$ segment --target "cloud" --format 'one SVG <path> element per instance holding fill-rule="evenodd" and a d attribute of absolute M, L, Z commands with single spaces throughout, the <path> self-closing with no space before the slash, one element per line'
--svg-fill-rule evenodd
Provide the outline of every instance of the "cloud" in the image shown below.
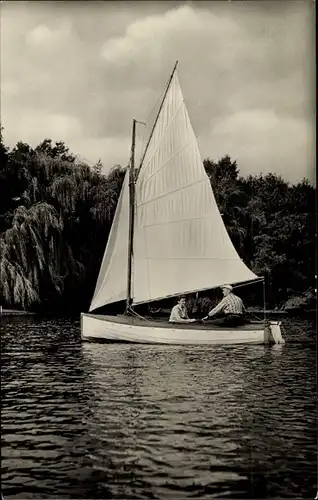
<path fill-rule="evenodd" d="M 243 171 L 253 172 L 255 174 L 268 172 L 277 173 L 282 173 L 282 168 L 288 170 L 289 180 L 297 182 L 301 177 L 302 173 L 300 167 L 299 161 L 308 165 L 308 174 L 311 166 L 313 170 L 314 133 L 307 122 L 290 117 L 280 117 L 272 111 L 259 109 L 252 110 L 242 111 L 227 117 L 214 126 L 211 132 L 212 142 L 209 146 L 215 151 L 216 157 L 221 157 L 225 151 L 236 160 Z"/>
<path fill-rule="evenodd" d="M 175 60 L 179 59 L 179 76 L 188 109 L 200 146 L 202 156 L 215 158 L 228 153 L 237 159 L 242 174 L 276 171 L 292 181 L 307 176 L 313 178 L 314 95 L 312 82 L 313 42 L 313 27 L 312 6 L 305 2 L 148 2 L 128 2 L 44 2 L 36 3 L 14 2 L 4 4 L 2 11 L 1 50 L 1 120 L 5 129 L 4 136 L 10 145 L 23 138 L 38 143 L 45 137 L 63 139 L 78 154 L 95 162 L 101 156 L 107 170 L 115 163 L 126 164 L 129 156 L 132 118 L 145 121 L 162 93 Z M 138 131 L 140 140 L 144 132 L 140 125 Z"/>
<path fill-rule="evenodd" d="M 51 138 L 56 141 L 63 140 L 66 142 L 76 140 L 79 145 L 80 139 L 83 135 L 81 123 L 76 117 L 64 114 L 54 113 L 48 113 L 29 108 L 21 117 L 17 111 L 11 114 L 6 121 L 6 126 L 9 130 L 14 129 L 16 137 L 20 140 L 35 146 L 45 138 Z"/>
<path fill-rule="evenodd" d="M 89 163 L 95 163 L 101 158 L 107 166 L 106 172 L 114 165 L 120 164 L 124 167 L 128 165 L 131 145 L 127 137 L 121 138 L 90 138 L 83 137 L 79 138 L 76 138 L 68 143 L 72 146 L 74 151 L 82 151 L 85 158 L 88 153 L 94 152 L 94 161 Z M 123 161 L 118 162 L 119 157 Z"/>
<path fill-rule="evenodd" d="M 32 45 L 36 45 L 53 41 L 58 39 L 57 38 L 52 30 L 51 30 L 45 25 L 39 25 L 41 26 L 37 26 L 34 30 L 31 30 L 31 32 L 27 33 L 26 38 L 27 43 L 31 44 Z"/>
<path fill-rule="evenodd" d="M 26 43 L 32 47 L 37 47 L 43 50 L 47 50 L 49 46 L 51 50 L 57 46 L 62 44 L 66 41 L 71 38 L 72 34 L 72 27 L 69 22 L 65 22 L 54 29 L 50 28 L 45 24 L 41 24 L 37 26 L 26 34 Z"/>
<path fill-rule="evenodd" d="M 206 36 L 205 33 L 205 28 L 213 29 L 219 31 L 218 26 L 217 19 L 213 14 L 207 13 L 208 20 L 203 13 L 195 10 L 189 6 L 184 6 L 167 12 L 160 16 L 149 16 L 143 19 L 138 20 L 127 27 L 124 36 L 112 38 L 105 43 L 102 48 L 102 57 L 109 63 L 120 66 L 130 64 L 138 58 L 142 58 L 148 66 L 149 62 L 153 68 L 162 63 L 162 58 L 167 59 L 181 55 L 179 51 L 182 46 L 190 39 L 195 42 L 195 36 L 199 34 L 200 38 L 200 45 Z M 224 28 L 235 28 L 235 25 L 227 19 Z"/>
<path fill-rule="evenodd" d="M 127 68 L 140 68 L 142 71 L 133 71 L 131 76 L 133 84 L 144 86 L 153 85 L 159 88 L 163 78 L 163 74 L 167 74 L 176 60 L 180 60 L 181 66 L 187 69 L 187 78 L 194 78 L 201 83 L 204 78 L 204 74 L 200 74 L 203 68 L 209 67 L 209 74 L 213 63 L 218 68 L 221 63 L 223 74 L 231 67 L 237 54 L 237 47 L 233 41 L 246 38 L 245 33 L 235 21 L 227 18 L 222 19 L 215 13 L 203 10 L 198 10 L 188 5 L 168 11 L 161 15 L 149 16 L 137 20 L 128 26 L 123 36 L 111 38 L 104 43 L 101 49 L 101 56 L 107 64 L 118 71 L 118 75 L 122 75 Z M 223 37 L 223 33 L 227 33 L 231 36 Z"/>

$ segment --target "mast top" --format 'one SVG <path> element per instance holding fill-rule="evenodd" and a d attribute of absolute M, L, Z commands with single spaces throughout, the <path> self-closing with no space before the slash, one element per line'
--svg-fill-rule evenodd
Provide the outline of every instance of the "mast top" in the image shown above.
<path fill-rule="evenodd" d="M 152 137 L 158 120 L 167 94 L 174 75 L 178 65 L 178 59 L 175 63 L 174 67 L 166 87 L 162 101 L 160 106 L 154 123 L 143 154 L 139 165 L 139 170 L 140 170 L 142 166 Z"/>

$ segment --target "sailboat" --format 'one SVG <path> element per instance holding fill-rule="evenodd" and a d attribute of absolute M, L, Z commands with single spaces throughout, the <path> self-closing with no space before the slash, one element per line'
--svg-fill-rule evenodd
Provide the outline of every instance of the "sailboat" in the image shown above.
<path fill-rule="evenodd" d="M 138 169 L 135 169 L 135 142 L 137 121 L 133 119 L 130 165 L 126 172 L 104 255 L 89 312 L 81 314 L 81 337 L 85 341 L 128 342 L 132 343 L 192 345 L 284 343 L 279 322 L 260 321 L 234 328 L 214 326 L 208 323 L 172 324 L 167 320 L 143 317 L 136 313 L 135 307 L 141 304 L 150 304 L 164 299 L 220 287 L 223 283 L 246 284 L 262 280 L 249 269 L 238 255 L 227 232 L 214 197 L 210 181 L 205 171 L 179 82 L 176 63 L 165 89 L 163 97 Z M 123 315 L 102 315 L 94 312 L 101 307 L 126 300 L 126 309 Z"/>

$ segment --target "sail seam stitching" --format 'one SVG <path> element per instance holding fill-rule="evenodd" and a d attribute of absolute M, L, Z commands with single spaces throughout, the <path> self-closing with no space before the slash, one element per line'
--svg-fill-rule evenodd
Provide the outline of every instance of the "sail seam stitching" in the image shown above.
<path fill-rule="evenodd" d="M 238 255 L 238 258 L 233 258 L 213 257 L 196 257 L 198 256 L 192 257 L 181 257 L 177 256 L 179 257 L 142 257 L 146 260 L 197 260 L 214 260 L 221 261 L 219 260 L 226 261 L 233 261 L 237 262 L 238 260 L 243 262 L 245 266 L 244 262 Z"/>
<path fill-rule="evenodd" d="M 143 228 L 152 227 L 163 225 L 166 225 L 174 223 L 191 221 L 194 220 L 205 219 L 210 217 L 211 215 L 211 213 L 209 213 L 203 216 L 199 216 L 191 218 L 175 220 L 161 222 L 154 224 L 144 225 Z"/>
<path fill-rule="evenodd" d="M 190 140 L 175 153 L 163 164 L 162 163 L 161 167 L 148 177 L 143 179 L 144 181 L 145 182 L 146 182 L 161 171 L 169 164 L 172 159 L 183 151 L 192 141 Z"/>
<path fill-rule="evenodd" d="M 184 98 L 181 103 L 174 116 L 166 128 L 160 141 L 157 147 L 150 158 L 149 158 L 148 162 L 143 164 L 143 171 L 145 172 L 149 165 L 151 161 L 159 149 L 162 143 L 166 136 L 167 132 L 170 128 L 172 124 L 177 116 L 181 108 L 184 103 Z"/>
<path fill-rule="evenodd" d="M 137 208 L 138 208 L 147 204 L 155 201 L 166 196 L 168 196 L 184 189 L 190 188 L 190 187 L 201 184 L 202 182 L 206 182 L 208 179 L 208 177 L 206 176 L 207 178 L 203 178 L 200 180 L 187 185 L 185 185 L 175 190 L 174 190 L 152 199 L 139 204 L 137 204 Z"/>

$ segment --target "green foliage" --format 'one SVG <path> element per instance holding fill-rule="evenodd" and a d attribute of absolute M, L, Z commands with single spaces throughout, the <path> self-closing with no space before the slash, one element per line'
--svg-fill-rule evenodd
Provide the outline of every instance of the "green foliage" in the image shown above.
<path fill-rule="evenodd" d="M 46 156 L 52 158 L 57 158 L 64 161 L 71 163 L 75 162 L 75 156 L 70 153 L 64 142 L 60 141 L 56 142 L 55 145 L 52 145 L 52 139 L 46 139 L 36 147 L 35 150 L 38 153 L 42 153 Z"/>
<path fill-rule="evenodd" d="M 204 162 L 206 171 L 210 178 L 217 202 L 225 224 L 235 247 L 243 260 L 260 276 L 265 276 L 270 297 L 274 303 L 279 302 L 287 298 L 287 289 L 292 289 L 296 292 L 301 292 L 308 288 L 313 283 L 315 248 L 315 201 L 316 189 L 305 179 L 296 185 L 291 185 L 275 174 L 252 176 L 245 178 L 239 177 L 236 162 L 231 162 L 230 158 L 226 156 L 216 163 L 208 159 Z"/>
<path fill-rule="evenodd" d="M 11 228 L 7 229 L 1 236 L 1 278 L 0 289 L 6 301 L 10 303 L 13 297 L 13 302 L 24 307 L 29 306 L 34 302 L 39 300 L 40 279 L 45 268 L 49 274 L 52 282 L 59 293 L 60 282 L 59 271 L 61 267 L 59 249 L 57 242 L 63 228 L 63 224 L 54 208 L 46 203 L 39 203 L 27 208 L 20 205 L 14 212 Z"/>
<path fill-rule="evenodd" d="M 92 294 L 121 187 L 125 170 L 118 166 L 114 167 L 107 177 L 101 175 L 101 163 L 92 169 L 86 165 L 76 163 L 76 158 L 62 142 L 53 143 L 47 139 L 34 149 L 20 141 L 10 152 L 4 147 L 4 158 L 0 165 L 0 179 L 4 195 L 0 202 L 0 267 L 1 271 L 0 290 L 0 303 L 5 305 L 25 308 L 33 305 L 47 309 L 79 309 L 87 306 Z"/>
<path fill-rule="evenodd" d="M 117 165 L 106 176 L 102 175 L 102 165 L 100 161 L 91 168 L 83 163 L 79 163 L 62 141 L 54 143 L 48 138 L 34 148 L 19 141 L 11 151 L 4 144 L 0 133 L 0 182 L 2 190 L 0 205 L 0 304 L 25 308 L 36 307 L 60 311 L 73 309 L 78 310 L 87 308 L 93 292 L 124 177 L 125 169 Z M 315 250 L 315 190 L 306 179 L 296 185 L 290 185 L 275 174 L 241 177 L 236 163 L 226 156 L 217 162 L 206 158 L 204 165 L 211 182 L 217 203 L 232 241 L 242 259 L 258 274 L 267 278 L 269 296 L 275 304 L 286 300 L 291 293 L 301 293 L 312 285 Z M 212 303 L 210 298 L 201 297 L 196 301 L 189 303 L 190 308 L 205 313 Z"/>
<path fill-rule="evenodd" d="M 313 287 L 311 287 L 302 294 L 300 295 L 290 297 L 287 301 L 284 306 L 285 310 L 292 309 L 297 309 L 314 308 L 316 304 L 316 295 L 314 291 Z"/>

